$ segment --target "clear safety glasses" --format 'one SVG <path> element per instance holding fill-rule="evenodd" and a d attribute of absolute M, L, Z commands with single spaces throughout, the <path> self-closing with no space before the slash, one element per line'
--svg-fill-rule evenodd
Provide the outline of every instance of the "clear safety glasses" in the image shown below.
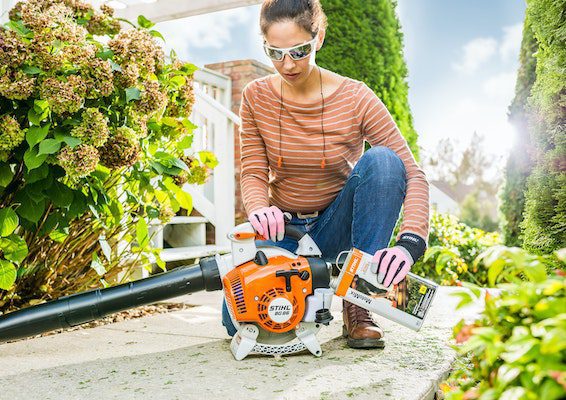
<path fill-rule="evenodd" d="M 315 48 L 317 39 L 315 36 L 312 40 L 296 46 L 288 48 L 278 48 L 269 46 L 264 43 L 264 50 L 266 54 L 271 60 L 276 61 L 283 61 L 285 54 L 289 54 L 290 58 L 296 61 L 303 59 L 309 56 Z"/>

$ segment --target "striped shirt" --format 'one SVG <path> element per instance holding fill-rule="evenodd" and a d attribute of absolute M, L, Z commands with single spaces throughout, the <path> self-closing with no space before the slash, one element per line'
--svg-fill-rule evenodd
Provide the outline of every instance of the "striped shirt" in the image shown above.
<path fill-rule="evenodd" d="M 407 173 L 407 184 L 404 205 L 404 217 L 397 240 L 402 233 L 409 232 L 416 234 L 428 241 L 429 219 L 429 186 L 424 172 L 417 164 L 406 142 L 384 104 L 365 83 L 346 77 L 336 91 L 324 99 L 324 140 L 325 168 L 321 168 L 323 153 L 323 140 L 321 126 L 322 101 L 307 103 L 298 103 L 284 98 L 281 119 L 281 139 L 279 133 L 280 98 L 267 76 L 254 80 L 245 86 L 240 108 L 241 188 L 243 201 L 247 214 L 260 208 L 274 205 L 285 211 L 308 213 L 326 208 L 337 196 L 345 184 L 355 164 L 363 154 L 364 140 L 372 146 L 386 146 L 395 152 L 403 162 Z M 282 165 L 278 167 L 278 158 L 281 153 Z"/>

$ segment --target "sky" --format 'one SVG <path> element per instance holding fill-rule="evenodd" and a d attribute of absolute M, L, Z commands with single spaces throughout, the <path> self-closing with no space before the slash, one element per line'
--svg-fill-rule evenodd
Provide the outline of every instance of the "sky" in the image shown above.
<path fill-rule="evenodd" d="M 524 0 L 399 0 L 397 10 L 404 38 L 404 56 L 408 66 L 409 101 L 421 147 L 425 155 L 433 153 L 439 140 L 448 137 L 455 141 L 456 148 L 463 149 L 470 141 L 472 134 L 476 132 L 484 137 L 485 151 L 496 159 L 501 167 L 513 143 L 515 134 L 507 119 L 507 109 L 513 97 L 515 84 L 525 8 Z M 259 24 L 259 5 L 256 5 L 160 23 L 155 27 L 166 39 L 165 50 L 173 48 L 182 59 L 200 66 L 210 63 L 240 59 L 256 59 L 268 65 L 272 65 L 262 51 Z"/>

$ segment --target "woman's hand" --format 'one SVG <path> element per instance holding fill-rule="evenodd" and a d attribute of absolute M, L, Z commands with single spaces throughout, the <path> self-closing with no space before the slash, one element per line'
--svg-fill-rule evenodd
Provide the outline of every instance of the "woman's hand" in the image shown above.
<path fill-rule="evenodd" d="M 373 257 L 372 262 L 372 272 L 377 273 L 377 282 L 381 284 L 388 288 L 391 284 L 396 284 L 404 279 L 413 264 L 413 260 L 409 252 L 404 248 L 400 246 L 394 246 L 394 247 L 378 250 Z"/>
<path fill-rule="evenodd" d="M 283 240 L 285 230 L 283 213 L 277 206 L 267 207 L 261 208 L 252 212 L 248 215 L 248 219 L 258 234 L 262 235 L 265 238 L 274 241 L 278 241 Z"/>

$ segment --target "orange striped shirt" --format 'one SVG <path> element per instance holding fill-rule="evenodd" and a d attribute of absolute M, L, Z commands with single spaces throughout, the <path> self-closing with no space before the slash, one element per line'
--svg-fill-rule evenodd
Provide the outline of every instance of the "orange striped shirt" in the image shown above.
<path fill-rule="evenodd" d="M 405 140 L 384 104 L 365 83 L 347 77 L 335 92 L 324 99 L 324 148 L 326 167 L 322 169 L 323 141 L 321 126 L 322 100 L 311 103 L 298 103 L 284 98 L 281 119 L 281 139 L 279 133 L 280 99 L 267 76 L 252 81 L 244 88 L 240 112 L 242 123 L 240 129 L 241 163 L 241 187 L 244 206 L 248 214 L 256 209 L 273 205 L 285 211 L 308 213 L 326 208 L 337 196 L 345 184 L 355 164 L 363 154 L 364 140 L 372 146 L 385 146 L 393 150 L 403 162 L 407 173 L 407 185 L 404 203 L 404 217 L 397 240 L 403 232 L 415 233 L 428 241 L 429 221 L 429 185 L 424 172 L 417 164 Z M 278 161 L 280 150 L 283 161 L 279 168 Z"/>

